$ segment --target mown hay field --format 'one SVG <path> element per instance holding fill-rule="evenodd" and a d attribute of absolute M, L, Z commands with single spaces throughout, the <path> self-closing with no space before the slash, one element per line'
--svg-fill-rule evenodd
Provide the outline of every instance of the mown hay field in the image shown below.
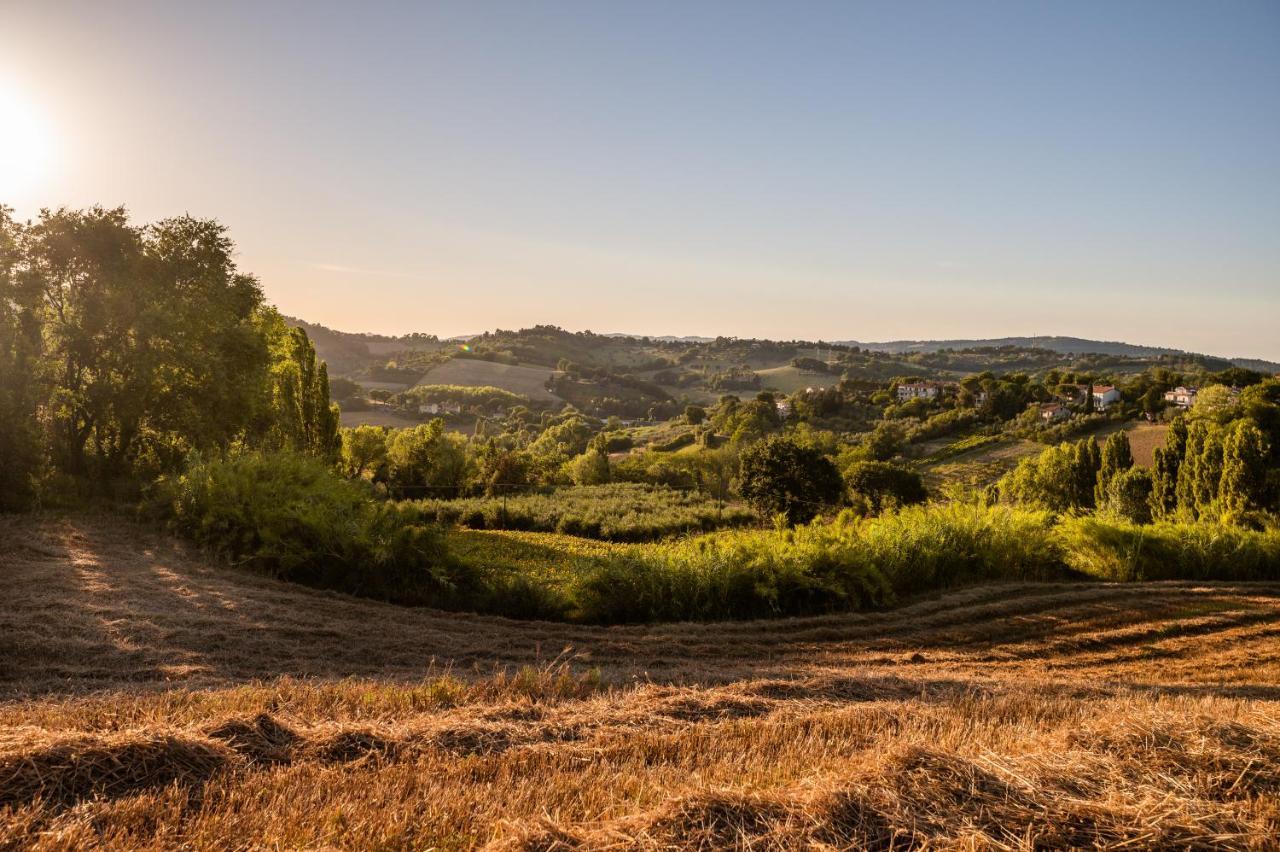
<path fill-rule="evenodd" d="M 0 846 L 14 848 L 474 848 L 957 848 L 1170 847 L 1275 848 L 1280 819 L 1280 584 L 1008 584 L 964 589 L 879 613 L 742 623 L 599 628 L 459 615 L 397 607 L 294 587 L 208 562 L 166 536 L 111 515 L 0 517 Z"/>

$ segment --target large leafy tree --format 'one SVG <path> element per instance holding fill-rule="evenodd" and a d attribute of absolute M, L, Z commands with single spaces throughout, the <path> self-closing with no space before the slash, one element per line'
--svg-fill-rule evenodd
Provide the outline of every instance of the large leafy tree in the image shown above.
<path fill-rule="evenodd" d="M 0 206 L 0 510 L 24 508 L 34 496 L 33 483 L 41 465 L 41 432 L 38 417 L 43 375 L 39 288 L 24 268 L 22 250 L 23 228 L 13 220 L 10 209 Z"/>
<path fill-rule="evenodd" d="M 809 522 L 823 507 L 838 503 L 843 493 L 843 482 L 833 462 L 817 450 L 804 447 L 785 437 L 775 436 L 752 445 L 740 455 L 740 493 L 752 506 L 765 515 L 784 515 L 789 524 Z"/>

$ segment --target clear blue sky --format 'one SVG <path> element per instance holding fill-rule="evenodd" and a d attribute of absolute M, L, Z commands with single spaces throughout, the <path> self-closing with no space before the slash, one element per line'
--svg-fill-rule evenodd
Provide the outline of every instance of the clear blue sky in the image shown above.
<path fill-rule="evenodd" d="M 187 211 L 225 221 L 241 249 L 240 260 L 284 311 L 342 329 L 450 334 L 547 322 L 599 331 L 848 339 L 1070 334 L 1280 359 L 1280 2 L 783 2 L 133 3 L 0 2 L 0 101 L 42 152 L 0 172 L 0 200 L 28 216 L 44 205 L 127 204 L 141 220 Z"/>

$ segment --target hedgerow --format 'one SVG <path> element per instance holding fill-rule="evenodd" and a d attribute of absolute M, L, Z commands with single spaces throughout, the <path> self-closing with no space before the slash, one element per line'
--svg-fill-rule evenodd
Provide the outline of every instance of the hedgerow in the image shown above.
<path fill-rule="evenodd" d="M 449 500 L 427 500 L 415 502 L 415 508 L 439 522 L 475 529 L 500 529 L 553 532 L 614 541 L 650 541 L 668 536 L 750 524 L 758 519 L 754 513 L 741 506 L 718 506 L 715 500 L 702 493 L 636 483 L 615 483 L 564 488 L 548 493 L 522 494 Z"/>

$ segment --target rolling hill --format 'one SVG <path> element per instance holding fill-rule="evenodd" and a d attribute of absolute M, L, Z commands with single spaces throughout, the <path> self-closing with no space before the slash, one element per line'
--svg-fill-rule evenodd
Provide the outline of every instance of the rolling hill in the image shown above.
<path fill-rule="evenodd" d="M 597 629 L 407 609 L 294 587 L 213 564 L 166 536 L 113 515 L 0 517 L 0 845 L 5 847 L 222 848 L 960 848 L 1169 847 L 1266 848 L 1280 809 L 1280 584 L 1020 584 L 964 589 L 888 612 L 768 622 Z"/>
<path fill-rule="evenodd" d="M 915 352 L 934 352 L 944 349 L 958 350 L 980 348 L 1014 347 L 1023 348 L 1041 348 L 1064 354 L 1097 354 L 1136 358 L 1149 358 L 1164 355 L 1209 358 L 1229 362 L 1233 365 L 1264 372 L 1280 372 L 1280 363 L 1254 358 L 1208 356 L 1171 348 L 1139 345 L 1122 342 L 1058 336 L 1027 336 L 979 339 L 925 340 L 903 340 L 879 342 L 840 341 L 842 344 L 895 354 L 905 354 Z"/>

